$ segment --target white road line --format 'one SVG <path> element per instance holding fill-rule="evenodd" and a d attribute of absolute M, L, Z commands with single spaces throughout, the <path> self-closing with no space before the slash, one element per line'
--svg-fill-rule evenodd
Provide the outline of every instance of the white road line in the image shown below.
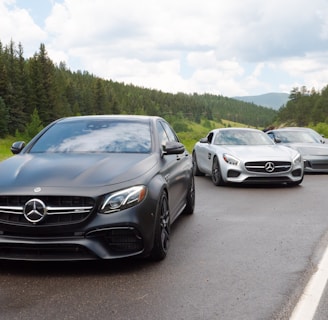
<path fill-rule="evenodd" d="M 312 276 L 306 287 L 291 316 L 289 320 L 302 320 L 306 319 L 308 320 L 312 320 L 314 316 L 321 298 L 323 292 L 325 288 L 328 277 L 328 249 L 327 247 L 318 265 L 318 269 Z"/>

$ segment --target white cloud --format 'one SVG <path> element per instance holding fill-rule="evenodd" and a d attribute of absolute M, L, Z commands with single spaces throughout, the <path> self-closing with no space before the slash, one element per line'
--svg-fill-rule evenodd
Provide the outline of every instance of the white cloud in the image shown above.
<path fill-rule="evenodd" d="M 47 38 L 46 32 L 42 30 L 39 26 L 35 24 L 29 13 L 26 9 L 22 9 L 15 6 L 15 0 L 4 0 L 0 2 L 0 17 L 1 15 L 0 24 L 0 40 L 3 45 L 7 45 L 11 40 L 16 44 L 21 43 L 26 54 L 29 55 L 33 55 L 39 49 L 40 43 L 45 41 Z"/>
<path fill-rule="evenodd" d="M 294 83 L 293 87 L 299 87 L 305 85 L 310 89 L 315 88 L 313 89 L 319 90 L 328 85 L 328 67 L 328 59 L 327 52 L 315 52 L 308 54 L 302 58 L 297 57 L 286 60 L 281 64 L 281 68 L 283 69 L 295 79 L 305 79 L 305 82 L 301 83 L 300 81 Z"/>
<path fill-rule="evenodd" d="M 306 0 L 278 0 L 271 2 L 256 0 L 231 0 L 227 2 L 212 0 L 205 1 L 193 0 L 142 0 L 138 1 L 130 0 L 111 1 L 103 0 L 70 0 L 52 1 L 53 5 L 50 15 L 46 18 L 43 29 L 33 22 L 33 10 L 19 8 L 14 0 L 0 0 L 0 40 L 6 44 L 11 38 L 16 42 L 21 42 L 25 51 L 37 51 L 41 42 L 45 44 L 51 58 L 58 63 L 64 60 L 68 66 L 74 70 L 85 70 L 98 76 L 126 83 L 173 92 L 206 92 L 228 96 L 266 93 L 264 90 L 276 91 L 283 90 L 289 92 L 295 82 L 310 87 L 314 85 L 320 88 L 326 85 L 328 62 L 326 58 L 328 49 L 326 42 L 328 37 L 328 2 L 324 0 L 314 0 L 310 2 Z"/>

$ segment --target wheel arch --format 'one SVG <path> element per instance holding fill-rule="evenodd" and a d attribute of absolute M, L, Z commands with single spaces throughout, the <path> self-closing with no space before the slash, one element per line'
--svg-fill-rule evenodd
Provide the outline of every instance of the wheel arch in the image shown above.
<path fill-rule="evenodd" d="M 159 200 L 163 192 L 165 192 L 168 200 L 169 200 L 169 195 L 167 182 L 165 180 L 162 176 L 158 174 L 152 180 L 148 187 L 148 190 L 149 196 L 154 202 L 154 207 L 153 205 L 154 211 L 154 216 L 155 220 L 156 220 L 158 212 Z"/>

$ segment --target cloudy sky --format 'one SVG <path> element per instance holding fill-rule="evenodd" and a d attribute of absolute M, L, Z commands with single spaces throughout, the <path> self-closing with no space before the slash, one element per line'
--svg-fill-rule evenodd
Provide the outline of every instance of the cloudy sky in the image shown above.
<path fill-rule="evenodd" d="M 103 78 L 167 92 L 206 93 L 229 96 L 257 95 L 270 92 L 290 92 L 292 88 L 304 86 L 310 89 L 322 90 L 328 83 L 328 0 L 277 0 L 273 1 L 253 0 L 105 0 L 0 0 L 0 41 L 6 46 L 12 39 L 15 44 L 21 43 L 24 50 L 24 57 L 28 58 L 38 51 L 41 43 L 45 44 L 49 57 L 57 64 L 63 60 L 71 71 L 86 71 Z"/>

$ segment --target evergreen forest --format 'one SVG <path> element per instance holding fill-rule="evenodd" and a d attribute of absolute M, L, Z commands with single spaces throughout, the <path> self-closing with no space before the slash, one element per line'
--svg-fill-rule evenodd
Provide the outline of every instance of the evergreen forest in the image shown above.
<path fill-rule="evenodd" d="M 166 93 L 159 90 L 150 89 L 103 79 L 93 75 L 86 71 L 71 72 L 64 63 L 54 64 L 48 55 L 44 44 L 41 44 L 37 52 L 31 58 L 25 58 L 22 43 L 17 45 L 12 41 L 7 45 L 0 43 L 0 137 L 13 136 L 25 132 L 25 136 L 30 138 L 43 127 L 58 118 L 75 115 L 100 114 L 142 114 L 162 116 L 170 122 L 178 133 L 188 131 L 191 123 L 212 125 L 223 124 L 223 120 L 234 122 L 253 127 L 260 128 L 286 123 L 302 126 L 314 126 L 328 122 L 328 86 L 320 92 L 313 91 L 309 92 L 305 87 L 292 89 L 288 103 L 277 111 L 273 109 L 219 95 L 205 94 Z"/>
<path fill-rule="evenodd" d="M 84 71 L 71 72 L 63 62 L 56 66 L 48 56 L 45 46 L 41 44 L 38 52 L 28 59 L 24 59 L 23 48 L 20 43 L 17 47 L 12 41 L 8 46 L 0 43 L 0 136 L 15 134 L 16 130 L 23 132 L 30 121 L 31 115 L 36 112 L 43 126 L 58 118 L 75 115 L 98 114 L 137 114 L 158 115 L 177 123 L 184 120 L 200 123 L 201 119 L 214 120 L 219 122 L 223 119 L 240 122 L 250 126 L 261 127 L 271 124 L 277 112 L 269 108 L 262 107 L 229 98 L 207 94 L 202 95 L 181 93 L 173 94 L 102 79 Z"/>

